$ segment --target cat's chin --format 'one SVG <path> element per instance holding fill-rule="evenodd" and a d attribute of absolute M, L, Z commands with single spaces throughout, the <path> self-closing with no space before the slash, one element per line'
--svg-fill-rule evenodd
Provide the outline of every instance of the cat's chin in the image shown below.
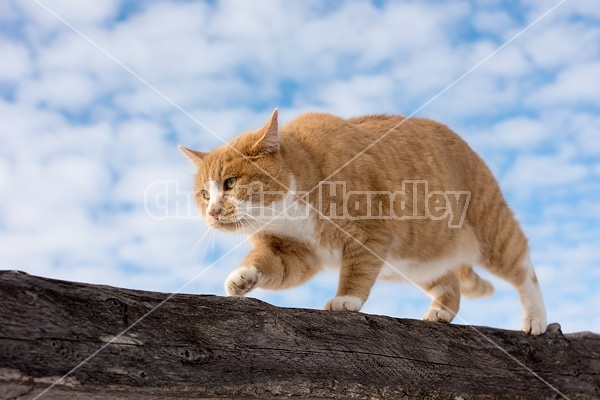
<path fill-rule="evenodd" d="M 229 220 L 216 220 L 212 219 L 207 221 L 209 227 L 214 229 L 226 232 L 230 232 L 247 233 L 247 223 L 243 219 Z"/>

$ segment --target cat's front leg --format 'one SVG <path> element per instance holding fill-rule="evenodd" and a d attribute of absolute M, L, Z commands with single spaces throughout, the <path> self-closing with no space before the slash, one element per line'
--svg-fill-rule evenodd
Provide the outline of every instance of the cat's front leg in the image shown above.
<path fill-rule="evenodd" d="M 371 244 L 367 242 L 365 245 L 354 243 L 344 248 L 344 257 L 340 271 L 340 275 L 337 293 L 335 297 L 328 301 L 324 307 L 325 310 L 338 310 L 359 311 L 367 299 L 381 269 L 383 264 L 383 259 L 379 254 L 383 253 L 379 244 Z"/>
<path fill-rule="evenodd" d="M 321 270 L 320 265 L 314 264 L 312 254 L 308 245 L 284 238 L 268 235 L 261 235 L 251 238 L 254 247 L 246 257 L 241 266 L 230 274 L 225 283 L 225 290 L 228 295 L 235 296 L 243 296 L 258 287 L 274 290 L 284 289 L 296 286 L 305 282 Z"/>
<path fill-rule="evenodd" d="M 225 281 L 225 290 L 228 296 L 243 296 L 262 284 L 267 284 L 274 279 L 277 279 L 277 275 L 283 270 L 283 264 L 281 256 L 274 251 L 272 245 L 266 236 L 251 237 L 254 247 L 245 258 L 241 266 L 232 272 Z"/>

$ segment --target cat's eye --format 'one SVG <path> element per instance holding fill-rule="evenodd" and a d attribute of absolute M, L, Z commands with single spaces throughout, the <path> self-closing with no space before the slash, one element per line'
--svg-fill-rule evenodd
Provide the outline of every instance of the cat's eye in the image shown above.
<path fill-rule="evenodd" d="M 237 182 L 237 178 L 236 177 L 232 177 L 225 180 L 224 184 L 225 190 L 229 190 L 234 188 Z"/>
<path fill-rule="evenodd" d="M 206 190 L 201 190 L 200 194 L 205 200 L 209 200 L 210 199 L 210 195 L 208 191 Z"/>

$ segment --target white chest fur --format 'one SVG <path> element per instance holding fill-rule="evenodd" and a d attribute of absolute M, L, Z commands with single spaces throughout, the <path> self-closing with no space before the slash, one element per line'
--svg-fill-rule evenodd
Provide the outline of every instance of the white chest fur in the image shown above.
<path fill-rule="evenodd" d="M 333 250 L 322 248 L 318 245 L 321 239 L 317 236 L 315 222 L 316 212 L 304 203 L 296 198 L 296 185 L 294 177 L 290 176 L 290 190 L 281 200 L 273 202 L 269 206 L 269 210 L 270 216 L 262 216 L 254 214 L 255 221 L 260 221 L 262 231 L 274 234 L 286 236 L 301 242 L 308 243 L 314 246 L 316 261 L 323 266 L 331 268 L 340 268 L 342 261 L 342 249 Z M 258 208 L 252 207 L 253 211 Z"/>
<path fill-rule="evenodd" d="M 296 192 L 296 185 L 294 177 L 290 174 L 290 190 L 286 193 L 282 195 L 280 200 L 276 200 L 265 207 L 245 202 L 240 205 L 240 209 L 246 213 L 252 216 L 252 225 L 247 233 L 251 234 L 256 232 L 257 228 L 262 231 L 274 234 L 286 236 L 302 242 L 316 243 L 315 227 L 313 211 L 304 203 L 298 200 Z"/>
<path fill-rule="evenodd" d="M 313 213 L 308 206 L 296 198 L 296 183 L 293 175 L 290 180 L 290 191 L 283 195 L 281 200 L 274 201 L 262 210 L 256 206 L 252 209 L 259 210 L 260 214 L 254 213 L 255 221 L 259 222 L 261 227 L 261 231 L 290 237 L 301 242 L 313 243 L 316 239 L 315 234 L 315 226 Z"/>

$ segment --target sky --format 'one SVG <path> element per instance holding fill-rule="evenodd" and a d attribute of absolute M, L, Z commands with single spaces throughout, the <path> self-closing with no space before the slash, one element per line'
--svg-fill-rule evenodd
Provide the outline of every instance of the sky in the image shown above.
<path fill-rule="evenodd" d="M 0 269 L 15 269 L 46 277 L 157 291 L 224 295 L 223 282 L 250 249 L 245 237 L 209 231 L 192 203 L 193 168 L 177 149 L 177 143 L 206 152 L 246 130 L 259 128 L 277 106 L 282 124 L 305 111 L 320 111 L 347 117 L 376 113 L 412 115 L 440 120 L 464 138 L 489 164 L 530 241 L 532 257 L 545 298 L 549 322 L 559 322 L 565 332 L 600 331 L 600 203 L 600 7 L 588 0 L 438 1 L 145 1 L 5 0 L 0 3 Z M 491 276 L 497 292 L 492 298 L 463 301 L 457 322 L 518 330 L 522 313 L 516 291 L 508 284 Z M 418 319 L 428 310 L 430 298 L 411 284 L 377 283 L 363 312 Z M 301 287 L 279 292 L 256 290 L 252 296 L 279 306 L 321 308 L 337 289 L 337 274 L 329 270 Z"/>

